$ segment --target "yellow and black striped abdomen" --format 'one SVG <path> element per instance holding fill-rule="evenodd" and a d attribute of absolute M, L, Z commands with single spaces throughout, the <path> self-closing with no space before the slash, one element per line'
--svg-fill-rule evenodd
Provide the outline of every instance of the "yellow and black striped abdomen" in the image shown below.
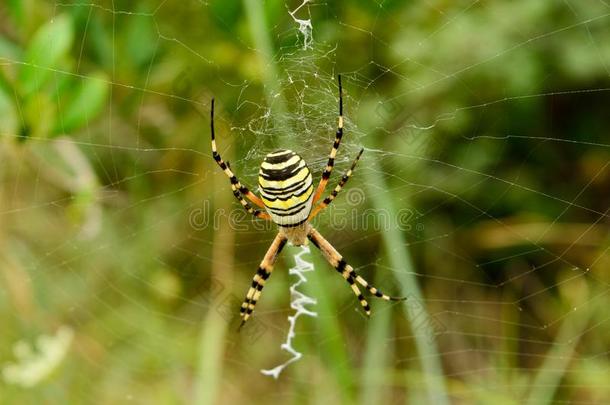
<path fill-rule="evenodd" d="M 296 226 L 306 221 L 312 208 L 313 190 L 313 181 L 311 173 L 303 159 L 297 154 L 290 150 L 279 150 L 267 155 L 261 165 L 259 173 L 259 183 L 261 196 L 267 210 L 274 222 L 281 226 Z"/>

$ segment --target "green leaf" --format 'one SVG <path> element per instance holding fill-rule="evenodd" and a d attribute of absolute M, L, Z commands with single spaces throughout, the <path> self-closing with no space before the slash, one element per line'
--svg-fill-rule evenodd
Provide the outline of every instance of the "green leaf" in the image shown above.
<path fill-rule="evenodd" d="M 74 88 L 66 103 L 62 105 L 56 122 L 52 132 L 54 136 L 61 134 L 65 134 L 77 130 L 86 125 L 98 115 L 104 106 L 109 92 L 109 84 L 108 77 L 101 72 L 98 72 L 78 81 L 74 81 Z"/>
<path fill-rule="evenodd" d="M 16 110 L 14 105 L 13 100 L 10 95 L 6 93 L 2 87 L 0 87 L 0 136 L 15 136 L 18 131 L 18 118 Z"/>
<path fill-rule="evenodd" d="M 48 137 L 56 119 L 57 113 L 56 105 L 50 97 L 48 93 L 39 92 L 35 93 L 21 104 L 21 109 L 24 119 L 24 124 L 20 131 L 19 135 L 24 142 L 28 137 L 40 138 L 44 138 Z"/>
<path fill-rule="evenodd" d="M 62 59 L 67 55 L 73 42 L 74 32 L 71 20 L 67 15 L 63 14 L 56 17 L 39 28 L 32 39 L 27 48 L 24 62 L 27 64 L 22 66 L 19 76 L 19 87 L 22 92 L 23 96 L 28 96 L 42 87 L 49 79 L 53 70 L 58 68 Z"/>
<path fill-rule="evenodd" d="M 15 60 L 21 60 L 21 51 L 18 46 L 6 38 L 0 36 L 0 57 Z"/>
<path fill-rule="evenodd" d="M 25 6 L 24 1 L 20 0 L 7 0 L 7 6 L 10 15 L 15 23 L 19 25 L 19 24 L 23 23 L 24 19 L 24 12 Z"/>
<path fill-rule="evenodd" d="M 132 67 L 134 66 L 142 69 L 146 67 L 155 54 L 157 46 L 157 33 L 154 27 L 154 23 L 151 17 L 145 16 L 130 16 L 126 34 L 126 51 L 128 56 L 129 63 Z"/>
<path fill-rule="evenodd" d="M 239 2 L 231 2 L 215 0 L 208 3 L 210 9 L 211 17 L 218 28 L 227 32 L 232 33 L 236 30 L 241 18 L 243 17 L 243 9 Z"/>

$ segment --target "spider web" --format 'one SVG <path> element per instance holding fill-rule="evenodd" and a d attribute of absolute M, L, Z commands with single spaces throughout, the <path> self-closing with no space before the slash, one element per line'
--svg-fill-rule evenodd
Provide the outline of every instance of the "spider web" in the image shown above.
<path fill-rule="evenodd" d="M 52 350 L 48 335 L 70 335 L 44 377 L 25 388 L 4 378 L 7 399 L 18 401 L 28 394 L 42 399 L 57 393 L 74 402 L 162 402 L 218 399 L 231 404 L 274 392 L 274 398 L 297 400 L 312 396 L 344 402 L 355 391 L 371 402 L 385 398 L 397 403 L 425 398 L 421 359 L 414 347 L 414 331 L 426 324 L 451 397 L 463 402 L 551 398 L 554 402 L 599 403 L 610 401 L 607 384 L 609 319 L 603 309 L 608 300 L 608 170 L 607 109 L 610 86 L 610 5 L 606 2 L 472 2 L 371 3 L 360 7 L 309 1 L 286 4 L 266 17 L 276 51 L 266 56 L 247 29 L 232 30 L 245 15 L 210 2 L 151 2 L 137 7 L 112 2 L 56 3 L 39 11 L 43 22 L 77 10 L 84 16 L 74 37 L 71 62 L 48 70 L 1 48 L 0 65 L 11 70 L 25 65 L 49 73 L 58 89 L 66 78 L 84 83 L 101 81 L 92 67 L 104 64 L 109 92 L 103 112 L 80 130 L 57 139 L 34 135 L 19 145 L 22 135 L 3 122 L 1 206 L 2 320 L 7 325 L 0 360 L 15 371 L 28 341 L 36 351 Z M 259 161 L 271 150 L 285 147 L 300 152 L 314 173 L 322 172 L 337 124 L 337 81 L 339 72 L 344 79 L 346 131 L 333 176 L 335 182 L 363 146 L 365 153 L 346 189 L 315 224 L 359 272 L 392 295 L 400 292 L 399 276 L 408 270 L 424 294 L 408 308 L 421 323 L 411 324 L 397 305 L 369 299 L 374 315 L 366 322 L 345 282 L 311 250 L 315 269 L 303 292 L 317 300 L 318 318 L 300 318 L 293 344 L 304 355 L 275 383 L 258 372 L 286 360 L 280 346 L 288 329 L 290 269 L 298 249 L 286 249 L 246 330 L 234 334 L 235 314 L 259 262 L 273 238 L 273 226 L 247 219 L 231 196 L 229 185 L 209 156 L 208 101 L 216 93 L 219 150 L 246 185 L 256 185 Z M 386 251 L 388 228 L 398 222 L 402 239 L 395 242 L 414 256 L 412 269 L 392 265 L 399 251 Z M 17 117 L 22 123 L 47 110 L 42 101 L 33 113 L 16 101 Z M 129 43 L 129 30 L 150 41 Z M 376 195 L 391 201 L 395 208 L 380 206 Z M 206 40 L 205 28 L 214 25 L 215 38 Z M 93 46 L 99 32 L 109 42 Z M 66 122 L 70 114 L 59 107 L 58 116 Z M 184 31 L 185 21 L 199 28 Z"/>

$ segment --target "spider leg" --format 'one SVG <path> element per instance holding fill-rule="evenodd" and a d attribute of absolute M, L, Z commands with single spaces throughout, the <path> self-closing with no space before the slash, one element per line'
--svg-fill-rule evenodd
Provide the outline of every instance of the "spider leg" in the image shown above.
<path fill-rule="evenodd" d="M 385 294 L 369 283 L 362 277 L 357 274 L 353 267 L 348 264 L 339 253 L 316 229 L 312 227 L 308 235 L 309 240 L 320 250 L 326 259 L 348 282 L 356 295 L 367 315 L 370 315 L 370 307 L 360 292 L 356 283 L 360 284 L 376 297 L 380 298 L 387 301 L 399 301 L 406 300 L 406 297 L 393 297 Z"/>
<path fill-rule="evenodd" d="M 242 197 L 244 196 L 260 208 L 264 208 L 264 204 L 261 199 L 249 190 L 246 186 L 242 185 L 236 176 L 232 171 L 228 162 L 224 162 L 217 150 L 215 138 L 214 121 L 214 98 L 211 101 L 211 136 L 212 154 L 215 161 L 229 178 L 231 183 L 231 187 L 234 195 L 246 210 L 255 217 L 265 219 L 270 219 L 270 216 L 266 212 L 252 208 L 252 206 Z"/>
<path fill-rule="evenodd" d="M 252 283 L 240 308 L 240 315 L 242 319 L 241 323 L 239 327 L 241 329 L 251 315 L 262 292 L 262 290 L 266 282 L 273 270 L 273 266 L 277 257 L 285 245 L 287 241 L 285 236 L 278 234 L 273 241 L 265 255 L 255 275 L 254 275 Z"/>
<path fill-rule="evenodd" d="M 334 160 L 343 135 L 343 104 L 342 89 L 341 76 L 338 74 L 339 98 L 339 107 L 338 126 L 335 139 L 329 157 L 326 168 L 323 171 L 321 180 L 314 194 L 313 201 L 314 203 L 318 201 L 323 193 L 330 177 L 334 164 Z"/>
<path fill-rule="evenodd" d="M 322 210 L 326 208 L 335 198 L 342 189 L 349 179 L 353 173 L 353 171 L 359 160 L 364 150 L 365 149 L 361 149 L 359 153 L 353 162 L 350 168 L 342 177 L 338 184 L 328 197 L 327 197 L 313 209 L 308 218 L 309 221 L 318 214 Z"/>

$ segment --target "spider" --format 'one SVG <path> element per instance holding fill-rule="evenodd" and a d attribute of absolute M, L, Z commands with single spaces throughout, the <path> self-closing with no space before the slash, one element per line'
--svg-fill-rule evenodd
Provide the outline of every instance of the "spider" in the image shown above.
<path fill-rule="evenodd" d="M 373 296 L 389 301 L 399 301 L 407 298 L 388 296 L 365 280 L 346 262 L 341 254 L 310 224 L 311 220 L 334 200 L 350 178 L 363 152 L 362 148 L 351 165 L 329 196 L 319 201 L 326 187 L 333 169 L 335 159 L 343 134 L 343 103 L 341 79 L 340 74 L 338 78 L 339 96 L 339 107 L 338 126 L 335 139 L 325 168 L 314 192 L 312 175 L 305 161 L 295 152 L 285 149 L 280 149 L 266 155 L 260 167 L 258 180 L 261 197 L 259 197 L 241 183 L 231 169 L 228 161 L 224 162 L 217 150 L 214 129 L 214 99 L 211 100 L 211 136 L 212 154 L 215 161 L 229 178 L 233 194 L 248 213 L 259 219 L 270 220 L 278 225 L 279 231 L 265 255 L 253 279 L 252 283 L 240 308 L 241 328 L 252 314 L 262 292 L 264 286 L 272 272 L 277 257 L 288 241 L 295 246 L 306 245 L 309 241 L 320 250 L 324 257 L 349 284 L 365 312 L 370 318 L 371 310 L 358 285 L 364 286 Z M 254 208 L 246 199 L 261 209 Z"/>

